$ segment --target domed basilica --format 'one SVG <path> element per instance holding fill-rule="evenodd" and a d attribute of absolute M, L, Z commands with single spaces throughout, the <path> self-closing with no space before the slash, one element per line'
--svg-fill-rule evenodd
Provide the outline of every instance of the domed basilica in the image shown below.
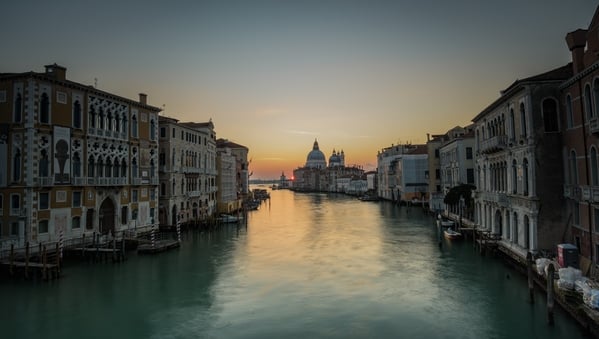
<path fill-rule="evenodd" d="M 362 176 L 364 172 L 362 169 L 356 166 L 346 167 L 345 162 L 345 155 L 343 151 L 338 152 L 334 150 L 332 154 L 329 158 L 328 167 L 325 155 L 319 148 L 318 141 L 315 139 L 312 150 L 308 153 L 305 166 L 294 170 L 294 176 L 295 180 L 293 184 L 294 189 L 300 191 L 323 191 L 338 192 L 340 187 L 338 181 L 343 178 L 349 179 Z"/>

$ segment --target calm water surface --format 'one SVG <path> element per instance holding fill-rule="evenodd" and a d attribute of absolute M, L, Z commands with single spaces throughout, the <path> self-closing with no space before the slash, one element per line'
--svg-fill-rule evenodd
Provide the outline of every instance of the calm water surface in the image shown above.
<path fill-rule="evenodd" d="M 247 226 L 228 226 L 211 233 L 186 233 L 181 249 L 154 256 L 138 256 L 130 254 L 127 262 L 120 264 L 70 263 L 63 271 L 64 277 L 58 281 L 47 283 L 0 281 L 0 329 L 2 338 L 361 338 L 583 338 L 583 332 L 574 322 L 558 309 L 555 327 L 546 326 L 545 298 L 538 293 L 535 305 L 527 302 L 526 280 L 492 257 L 481 257 L 473 251 L 471 243 L 443 243 L 443 249 L 438 248 L 433 220 L 415 207 L 410 211 L 386 203 L 361 202 L 343 195 L 301 194 L 281 190 L 272 192 L 270 202 L 248 215 Z"/>

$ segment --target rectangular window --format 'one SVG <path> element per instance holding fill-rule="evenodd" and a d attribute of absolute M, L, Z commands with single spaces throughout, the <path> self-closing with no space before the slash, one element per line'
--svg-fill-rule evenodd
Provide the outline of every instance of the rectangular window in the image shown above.
<path fill-rule="evenodd" d="M 7 91 L 3 90 L 1 91 L 0 92 L 0 103 L 2 103 L 6 102 L 6 92 Z"/>
<path fill-rule="evenodd" d="M 172 128 L 172 132 L 171 137 L 172 138 L 174 139 L 176 136 L 176 129 L 174 128 Z"/>
<path fill-rule="evenodd" d="M 474 184 L 474 169 L 470 168 L 468 168 L 467 171 L 467 183 L 470 184 Z"/>
<path fill-rule="evenodd" d="M 473 152 L 472 147 L 467 147 L 466 150 L 466 158 L 468 159 L 472 159 L 473 157 Z"/>
<path fill-rule="evenodd" d="M 439 149 L 435 149 L 435 158 L 439 158 L 440 152 L 439 154 Z"/>
<path fill-rule="evenodd" d="M 39 193 L 39 206 L 38 206 L 40 210 L 45 210 L 49 209 L 49 193 L 47 192 L 42 192 L 44 193 Z"/>
<path fill-rule="evenodd" d="M 20 213 L 20 195 L 18 194 L 11 194 L 10 206 L 11 210 L 10 215 L 14 216 L 18 216 Z"/>
<path fill-rule="evenodd" d="M 161 127 L 160 130 L 160 136 L 161 138 L 165 138 L 166 136 L 166 129 L 165 127 Z"/>
<path fill-rule="evenodd" d="M 47 233 L 48 233 L 48 220 L 40 220 L 38 223 L 38 233 L 42 234 Z"/>
<path fill-rule="evenodd" d="M 181 131 L 181 140 L 184 140 L 184 131 Z"/>
<path fill-rule="evenodd" d="M 12 222 L 11 224 L 10 231 L 10 235 L 13 236 L 19 236 L 19 222 Z"/>
<path fill-rule="evenodd" d="M 138 190 L 132 190 L 132 201 L 134 202 L 138 202 Z"/>
<path fill-rule="evenodd" d="M 440 179 L 441 178 L 441 174 L 440 169 L 436 169 L 435 171 L 435 175 L 436 179 Z"/>
<path fill-rule="evenodd" d="M 156 200 L 156 191 L 153 187 L 151 190 L 150 188 L 150 199 L 152 200 Z"/>
<path fill-rule="evenodd" d="M 128 208 L 127 206 L 123 206 L 121 209 L 121 222 L 123 225 L 127 224 L 128 214 Z"/>
<path fill-rule="evenodd" d="M 81 221 L 79 216 L 76 216 L 72 218 L 72 229 L 80 229 L 81 225 L 80 223 Z"/>
<path fill-rule="evenodd" d="M 82 192 L 80 191 L 75 191 L 73 192 L 72 207 L 81 207 L 81 198 Z"/>
<path fill-rule="evenodd" d="M 67 95 L 65 92 L 57 91 L 56 94 L 56 99 L 57 103 L 64 104 L 68 103 L 67 102 Z"/>

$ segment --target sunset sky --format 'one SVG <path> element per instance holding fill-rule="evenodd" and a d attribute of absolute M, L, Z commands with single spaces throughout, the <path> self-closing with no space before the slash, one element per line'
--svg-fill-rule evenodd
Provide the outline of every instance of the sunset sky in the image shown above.
<path fill-rule="evenodd" d="M 369 170 L 375 167 L 377 151 L 396 143 L 425 143 L 427 133 L 440 134 L 457 125 L 465 125 L 514 81 L 566 64 L 571 59 L 564 38 L 567 33 L 579 28 L 587 28 L 598 3 L 594 0 L 553 0 L 355 1 L 351 0 L 287 1 L 107 1 L 39 1 L 22 0 L 3 3 L 0 39 L 3 43 L 0 72 L 43 71 L 46 64 L 56 63 L 66 67 L 68 80 L 93 85 L 96 78 L 99 89 L 136 100 L 140 92 L 147 93 L 149 104 L 164 108 L 163 114 L 184 121 L 214 121 L 217 136 L 249 147 L 253 178 L 277 178 L 283 171 L 290 177 L 293 169 L 304 164 L 316 137 L 327 158 L 335 150 L 344 149 L 347 164 L 358 164 Z"/>

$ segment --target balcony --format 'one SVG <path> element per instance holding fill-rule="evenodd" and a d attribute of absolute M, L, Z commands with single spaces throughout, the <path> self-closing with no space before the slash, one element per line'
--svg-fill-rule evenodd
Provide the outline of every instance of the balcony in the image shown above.
<path fill-rule="evenodd" d="M 142 179 L 138 177 L 134 178 L 131 179 L 131 184 L 134 185 L 141 185 L 142 181 Z"/>
<path fill-rule="evenodd" d="M 76 186 L 81 186 L 85 185 L 86 180 L 85 179 L 87 178 L 79 177 L 73 177 L 72 180 L 73 185 Z"/>
<path fill-rule="evenodd" d="M 181 166 L 182 172 L 187 173 L 200 173 L 201 171 L 201 169 L 197 167 L 191 167 L 187 166 L 189 167 L 182 167 Z"/>
<path fill-rule="evenodd" d="M 599 118 L 597 117 L 591 117 L 593 118 L 589 119 L 589 132 L 592 134 L 599 134 Z"/>
<path fill-rule="evenodd" d="M 38 185 L 41 186 L 52 186 L 53 184 L 53 177 L 39 177 L 37 178 L 38 182 Z"/>
<path fill-rule="evenodd" d="M 188 198 L 192 198 L 199 197 L 203 194 L 202 193 L 201 191 L 188 191 L 187 194 Z"/>
<path fill-rule="evenodd" d="M 505 150 L 507 146 L 507 137 L 506 135 L 502 135 L 500 136 L 496 136 L 483 141 L 482 141 L 481 145 L 480 150 L 483 153 L 493 153 Z"/>

